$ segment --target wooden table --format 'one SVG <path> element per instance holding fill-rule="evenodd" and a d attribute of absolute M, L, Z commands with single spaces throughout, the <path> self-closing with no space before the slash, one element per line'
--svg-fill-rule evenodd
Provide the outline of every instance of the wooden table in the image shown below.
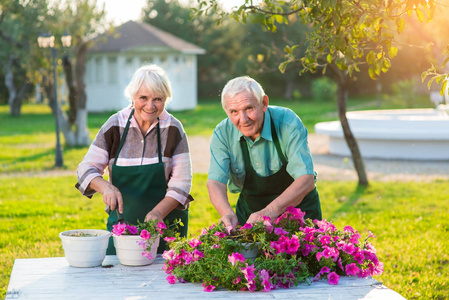
<path fill-rule="evenodd" d="M 171 285 L 166 280 L 167 275 L 162 269 L 164 261 L 161 257 L 157 257 L 153 265 L 142 267 L 129 267 L 121 265 L 115 256 L 107 256 L 102 267 L 88 268 L 80 268 L 70 267 L 64 257 L 28 259 L 16 259 L 13 267 L 7 292 L 6 299 L 62 299 L 66 300 L 75 299 L 124 299 L 128 300 L 149 299 L 163 300 L 168 299 L 247 299 L 343 299 L 405 299 L 400 295 L 384 286 L 376 280 L 371 278 L 364 279 L 351 277 L 341 277 L 338 285 L 330 285 L 324 280 L 316 282 L 311 285 L 304 284 L 288 289 L 280 289 L 269 292 L 239 292 L 220 289 L 210 292 L 203 292 L 202 284 L 186 283 L 178 283 Z"/>

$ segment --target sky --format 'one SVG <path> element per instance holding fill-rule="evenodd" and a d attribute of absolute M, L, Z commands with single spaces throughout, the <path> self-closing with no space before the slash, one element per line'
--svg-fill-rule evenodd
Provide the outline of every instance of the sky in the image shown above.
<path fill-rule="evenodd" d="M 147 0 L 97 0 L 97 5 L 101 6 L 101 5 L 105 4 L 106 16 L 107 21 L 113 21 L 115 25 L 119 25 L 126 22 L 130 20 L 139 20 L 141 11 L 147 2 Z M 226 6 L 230 8 L 234 6 L 242 3 L 242 0 L 223 0 Z"/>

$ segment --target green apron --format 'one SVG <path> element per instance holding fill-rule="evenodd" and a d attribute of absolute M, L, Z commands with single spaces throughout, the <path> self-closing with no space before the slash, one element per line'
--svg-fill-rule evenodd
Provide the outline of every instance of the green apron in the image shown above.
<path fill-rule="evenodd" d="M 274 144 L 282 163 L 281 169 L 277 172 L 271 175 L 264 177 L 257 174 L 252 167 L 249 152 L 245 138 L 242 136 L 240 143 L 243 155 L 245 166 L 245 178 L 242 190 L 239 197 L 236 207 L 236 212 L 240 226 L 245 224 L 251 214 L 255 212 L 263 209 L 288 188 L 292 184 L 294 180 L 287 171 L 287 161 L 281 150 L 279 141 L 273 121 L 271 119 L 271 130 Z M 317 219 L 321 220 L 322 216 L 319 196 L 316 187 L 312 191 L 308 193 L 297 207 L 306 212 L 305 218 Z"/>
<path fill-rule="evenodd" d="M 157 126 L 158 154 L 159 162 L 154 164 L 131 166 L 120 166 L 116 165 L 121 150 L 125 141 L 129 128 L 134 109 L 133 109 L 130 115 L 120 142 L 119 148 L 112 166 L 111 183 L 118 188 L 122 195 L 123 201 L 123 215 L 124 221 L 130 224 L 137 224 L 137 221 L 144 222 L 146 216 L 160 201 L 164 199 L 167 189 L 164 166 L 162 159 L 160 129 L 159 122 Z M 188 227 L 188 210 L 180 210 L 176 209 L 167 215 L 164 221 L 171 222 L 176 219 L 181 219 L 184 225 L 179 231 L 182 236 L 186 236 Z M 110 211 L 107 223 L 107 230 L 111 231 L 113 225 L 117 223 L 118 216 L 116 211 Z M 112 237 L 110 237 L 107 255 L 115 255 L 115 250 Z M 157 253 L 162 253 L 165 249 L 165 243 L 161 238 Z"/>

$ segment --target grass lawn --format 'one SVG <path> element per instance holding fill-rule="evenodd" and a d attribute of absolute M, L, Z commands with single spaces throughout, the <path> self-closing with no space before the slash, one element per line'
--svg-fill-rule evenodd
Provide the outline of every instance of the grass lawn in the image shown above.
<path fill-rule="evenodd" d="M 375 182 L 367 189 L 358 189 L 355 182 L 320 182 L 318 186 L 321 198 L 324 218 L 332 222 L 340 229 L 349 224 L 366 237 L 368 229 L 378 237 L 371 241 L 376 248 L 380 260 L 385 263 L 384 274 L 375 278 L 408 299 L 447 299 L 449 288 L 449 242 L 447 238 L 449 229 L 449 220 L 446 215 L 449 210 L 449 181 L 437 181 L 432 183 L 383 183 Z M 73 186 L 76 180 L 74 176 L 61 177 L 22 177 L 0 178 L 0 266 L 0 298 L 5 296 L 11 270 L 15 258 L 31 258 L 64 256 L 58 233 L 65 230 L 80 228 L 105 228 L 106 216 L 100 194 L 91 199 L 81 196 Z M 191 206 L 190 215 L 189 233 L 196 235 L 202 229 L 217 221 L 219 217 L 209 201 L 205 186 L 206 174 L 195 174 L 192 195 L 195 199 Z M 231 201 L 237 201 L 234 194 Z"/>

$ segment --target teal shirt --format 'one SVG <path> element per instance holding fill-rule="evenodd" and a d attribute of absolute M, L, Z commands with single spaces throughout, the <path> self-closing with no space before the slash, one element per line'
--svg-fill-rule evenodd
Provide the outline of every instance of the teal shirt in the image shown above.
<path fill-rule="evenodd" d="M 264 121 L 261 135 L 253 142 L 249 137 L 245 137 L 251 158 L 251 164 L 257 174 L 264 177 L 271 175 L 280 170 L 282 164 L 274 144 L 271 131 L 270 118 L 273 119 L 280 143 L 281 148 L 288 161 L 287 171 L 294 179 L 307 174 L 315 175 L 313 168 L 313 164 L 307 140 L 308 132 L 299 117 L 291 109 L 274 106 L 269 106 L 270 113 L 266 111 L 264 117 Z M 234 193 L 239 193 L 242 189 L 245 177 L 245 171 L 243 157 L 240 144 L 240 139 L 242 134 L 234 125 L 228 117 L 218 124 L 214 130 L 210 145 L 211 157 L 208 175 L 208 179 L 215 180 L 228 185 L 230 191 Z"/>

